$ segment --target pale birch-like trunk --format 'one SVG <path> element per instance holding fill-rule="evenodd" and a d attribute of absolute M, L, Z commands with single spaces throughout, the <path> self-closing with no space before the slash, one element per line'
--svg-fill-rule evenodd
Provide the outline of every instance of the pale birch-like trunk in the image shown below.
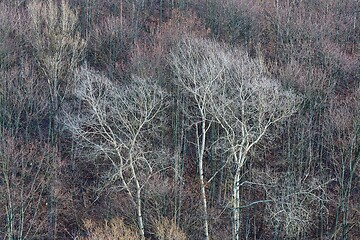
<path fill-rule="evenodd" d="M 136 172 L 134 165 L 133 152 L 140 133 L 142 129 L 143 125 L 142 123 L 137 130 L 132 140 L 132 142 L 131 147 L 129 151 L 130 161 L 130 165 L 132 176 L 134 180 L 136 189 L 136 197 L 135 201 L 137 214 L 138 223 L 140 238 L 142 240 L 146 239 L 145 238 L 145 233 L 143 219 L 142 213 L 141 192 L 142 187 L 141 186 L 138 178 Z"/>
<path fill-rule="evenodd" d="M 233 153 L 236 166 L 236 172 L 234 177 L 233 190 L 233 228 L 232 239 L 235 240 L 239 240 L 240 224 L 240 186 L 241 174 L 240 172 L 244 164 L 245 160 L 245 156 L 241 150 L 238 153 L 234 152 Z"/>
<path fill-rule="evenodd" d="M 138 222 L 139 232 L 141 239 L 142 240 L 146 239 L 145 238 L 144 226 L 143 221 L 142 211 L 141 194 L 141 187 L 135 172 L 135 170 L 132 163 L 131 164 L 131 168 L 133 175 L 136 187 L 136 205 Z"/>
<path fill-rule="evenodd" d="M 239 190 L 240 182 L 240 168 L 238 168 L 235 175 L 234 179 L 233 188 L 233 232 L 232 237 L 233 235 L 233 240 L 239 240 L 240 222 L 240 188 Z"/>
<path fill-rule="evenodd" d="M 196 124 L 196 128 L 198 153 L 198 163 L 200 179 L 201 189 L 201 196 L 203 204 L 203 208 L 204 228 L 205 240 L 209 240 L 210 239 L 209 234 L 209 226 L 208 219 L 207 204 L 206 189 L 204 177 L 203 162 L 205 149 L 206 135 L 206 122 L 204 118 L 203 119 L 201 125 L 201 136 L 199 136 L 198 132 L 198 128 Z"/>

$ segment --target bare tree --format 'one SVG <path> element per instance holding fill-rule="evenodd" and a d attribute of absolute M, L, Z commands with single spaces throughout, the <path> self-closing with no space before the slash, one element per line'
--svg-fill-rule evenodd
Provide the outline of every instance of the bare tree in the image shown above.
<path fill-rule="evenodd" d="M 204 151 L 202 147 L 205 143 L 207 127 L 206 123 L 210 116 L 222 127 L 224 141 L 226 140 L 228 147 L 227 151 L 233 160 L 235 170 L 233 182 L 232 200 L 233 216 L 233 239 L 239 239 L 240 219 L 240 186 L 241 170 L 247 159 L 249 152 L 266 134 L 271 126 L 294 113 L 297 109 L 300 98 L 290 91 L 284 90 L 278 82 L 266 76 L 266 68 L 260 60 L 248 57 L 247 53 L 238 49 L 232 49 L 212 41 L 200 39 L 193 39 L 182 42 L 180 53 L 174 60 L 177 77 L 184 87 L 193 97 L 196 103 L 194 107 L 198 109 L 199 122 L 201 127 L 201 140 L 198 134 L 199 155 L 199 170 L 201 167 Z M 202 174 L 200 170 L 200 178 L 203 179 Z"/>
<path fill-rule="evenodd" d="M 77 18 L 77 12 L 72 10 L 66 0 L 62 0 L 60 5 L 57 5 L 56 1 L 52 0 L 48 0 L 46 3 L 38 1 L 31 2 L 28 7 L 30 18 L 31 33 L 29 40 L 34 47 L 37 60 L 47 79 L 53 107 L 53 111 L 57 110 L 61 94 L 67 86 L 69 76 L 76 67 L 81 59 L 85 46 L 85 40 L 81 38 L 79 32 L 76 31 Z"/>
<path fill-rule="evenodd" d="M 117 182 L 116 187 L 126 191 L 136 207 L 139 233 L 144 239 L 144 226 L 142 212 L 142 190 L 148 179 L 156 169 L 156 165 L 162 160 L 157 157 L 156 147 L 154 143 L 159 129 L 162 125 L 161 113 L 166 106 L 166 94 L 155 82 L 148 79 L 133 77 L 131 83 L 120 86 L 113 84 L 108 78 L 82 67 L 75 75 L 75 85 L 73 94 L 82 105 L 74 114 L 65 113 L 64 121 L 67 128 L 84 148 L 88 150 L 88 155 L 100 159 L 105 159 L 109 167 L 106 173 L 106 185 L 110 186 Z"/>
<path fill-rule="evenodd" d="M 176 79 L 175 82 L 183 93 L 189 100 L 183 107 L 183 111 L 189 120 L 189 126 L 195 126 L 195 146 L 197 154 L 197 161 L 199 172 L 202 204 L 203 206 L 204 230 L 205 239 L 210 239 L 206 188 L 207 182 L 204 175 L 204 160 L 207 148 L 208 136 L 208 132 L 212 124 L 212 118 L 210 113 L 210 102 L 212 98 L 214 82 L 219 81 L 223 70 L 220 58 L 215 55 L 208 54 L 213 46 L 211 43 L 205 45 L 203 40 L 187 37 L 173 48 L 171 55 L 171 62 Z"/>
<path fill-rule="evenodd" d="M 320 174 L 316 176 L 303 175 L 303 171 L 293 172 L 295 171 L 281 172 L 268 169 L 259 171 L 257 169 L 253 170 L 255 174 L 255 182 L 243 182 L 244 185 L 247 184 L 257 185 L 265 190 L 266 200 L 261 201 L 266 204 L 265 210 L 265 219 L 267 222 L 267 226 L 271 226 L 275 229 L 281 229 L 280 238 L 300 239 L 304 239 L 312 228 L 316 228 L 316 219 L 320 213 L 329 211 L 325 205 L 330 199 L 329 194 L 326 194 L 328 185 L 336 179 L 328 179 L 330 180 L 321 179 Z"/>
<path fill-rule="evenodd" d="M 5 239 L 19 239 L 19 240 L 35 238 L 45 238 L 48 224 L 46 217 L 45 194 L 47 186 L 49 182 L 49 164 L 51 148 L 48 144 L 42 144 L 36 141 L 30 142 L 26 142 L 12 136 L 10 132 L 1 129 L 0 156 L 0 165 L 1 163 L 0 178 L 0 235 Z"/>
<path fill-rule="evenodd" d="M 355 88 L 345 97 L 333 99 L 327 113 L 325 113 L 325 117 L 324 124 L 327 130 L 326 147 L 330 150 L 331 162 L 334 167 L 334 175 L 336 179 L 338 193 L 336 195 L 334 201 L 337 205 L 336 210 L 336 217 L 333 235 L 334 240 L 341 235 L 341 239 L 346 239 L 351 238 L 351 233 L 356 232 L 359 227 L 356 215 L 354 212 L 351 199 L 355 195 L 359 184 L 354 184 L 359 177 L 360 171 L 359 172 L 360 153 L 358 149 L 360 128 L 359 121 L 359 88 Z"/>
<path fill-rule="evenodd" d="M 59 126 L 55 119 L 58 118 L 59 108 L 68 85 L 70 76 L 80 61 L 85 47 L 85 41 L 80 36 L 79 32 L 76 31 L 77 18 L 77 13 L 71 9 L 67 1 L 62 0 L 60 4 L 53 0 L 49 0 L 45 2 L 37 1 L 30 2 L 28 6 L 28 11 L 30 19 L 29 40 L 34 49 L 35 56 L 39 66 L 43 71 L 49 90 L 50 95 L 49 132 L 49 140 L 53 145 L 58 147 L 58 139 Z M 57 182 L 57 173 L 55 169 L 58 164 L 55 158 L 51 166 L 53 166 L 52 173 L 52 179 L 49 191 L 49 239 L 55 239 L 57 228 L 57 209 L 55 196 L 55 182 Z"/>
<path fill-rule="evenodd" d="M 224 137 L 229 145 L 229 152 L 232 156 L 235 166 L 235 170 L 233 186 L 233 239 L 239 239 L 240 219 L 240 186 L 241 170 L 247 159 L 249 152 L 267 133 L 271 125 L 291 115 L 297 110 L 297 106 L 300 99 L 293 92 L 283 90 L 278 82 L 265 77 L 265 68 L 260 61 L 248 58 L 246 53 L 239 51 L 227 55 L 229 70 L 229 74 L 214 90 L 217 94 L 212 97 L 212 113 L 222 127 L 225 133 Z M 240 60 L 237 56 L 241 56 Z"/>

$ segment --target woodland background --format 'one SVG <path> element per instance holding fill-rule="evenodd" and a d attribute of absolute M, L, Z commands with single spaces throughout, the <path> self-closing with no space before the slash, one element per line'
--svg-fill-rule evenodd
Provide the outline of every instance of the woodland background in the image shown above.
<path fill-rule="evenodd" d="M 359 183 L 360 135 L 360 23 L 360 2 L 356 0 L 136 0 L 33 0 L 0 0 L 0 235 L 1 239 L 186 239 L 360 239 L 360 187 Z"/>

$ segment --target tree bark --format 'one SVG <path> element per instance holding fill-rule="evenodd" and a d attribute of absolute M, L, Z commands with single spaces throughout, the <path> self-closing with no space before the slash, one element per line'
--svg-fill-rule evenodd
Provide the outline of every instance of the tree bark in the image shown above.
<path fill-rule="evenodd" d="M 198 163 L 200 179 L 201 189 L 201 194 L 203 205 L 204 230 L 205 240 L 209 240 L 209 225 L 208 220 L 207 203 L 206 190 L 206 186 L 204 178 L 203 161 L 205 149 L 206 135 L 206 120 L 203 118 L 201 125 L 201 142 L 199 142 L 200 135 L 199 137 L 198 132 L 198 131 L 197 130 L 198 147 L 198 158 L 199 163 Z M 198 127 L 195 129 L 198 130 Z"/>
<path fill-rule="evenodd" d="M 233 232 L 232 237 L 233 235 L 233 240 L 239 240 L 240 224 L 240 179 L 240 171 L 241 167 L 237 167 L 237 170 L 234 178 L 233 189 Z"/>

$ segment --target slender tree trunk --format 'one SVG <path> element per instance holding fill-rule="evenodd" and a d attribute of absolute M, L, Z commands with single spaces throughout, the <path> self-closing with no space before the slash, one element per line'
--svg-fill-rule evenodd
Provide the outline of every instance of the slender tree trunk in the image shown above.
<path fill-rule="evenodd" d="M 240 222 L 240 189 L 239 191 L 240 185 L 240 171 L 241 167 L 238 166 L 236 172 L 234 179 L 233 188 L 233 235 L 233 240 L 239 240 Z"/>
<path fill-rule="evenodd" d="M 222 185 L 224 176 L 224 172 L 223 169 L 221 169 L 219 173 L 218 181 L 217 185 L 218 183 L 217 192 L 217 200 L 216 200 L 218 205 L 221 205 L 222 199 Z M 221 168 L 223 167 L 223 160 L 221 156 L 220 163 L 219 167 Z"/>
<path fill-rule="evenodd" d="M 4 181 L 6 186 L 6 188 L 7 206 L 5 207 L 6 211 L 6 216 L 7 230 L 6 228 L 8 239 L 11 240 L 12 240 L 14 232 L 14 219 L 13 208 L 12 203 L 13 201 L 11 193 L 11 189 L 9 176 L 10 172 L 6 169 L 8 169 L 8 164 L 4 162 L 3 161 L 2 165 L 4 177 Z"/>
<path fill-rule="evenodd" d="M 138 222 L 139 232 L 141 239 L 142 240 L 146 239 L 145 238 L 144 226 L 143 221 L 142 212 L 141 193 L 141 187 L 137 177 L 136 172 L 134 166 L 133 160 L 130 156 L 130 164 L 131 170 L 135 184 L 136 190 L 136 200 L 135 198 L 136 205 Z"/>
<path fill-rule="evenodd" d="M 198 136 L 198 131 L 197 130 L 198 147 L 198 152 L 199 170 L 201 189 L 201 194 L 203 205 L 204 228 L 205 240 L 209 240 L 209 227 L 208 220 L 207 205 L 206 188 L 204 178 L 203 161 L 205 149 L 206 133 L 206 123 L 205 119 L 203 119 L 201 129 L 201 143 L 199 140 L 200 136 Z M 198 130 L 198 127 L 195 129 Z"/>
<path fill-rule="evenodd" d="M 49 85 L 50 97 L 50 110 L 49 123 L 50 121 L 49 130 L 49 135 L 48 140 L 52 147 L 51 158 L 50 174 L 51 174 L 49 185 L 48 206 L 48 221 L 49 219 L 48 235 L 49 239 L 57 239 L 58 212 L 58 207 L 56 191 L 57 185 L 59 181 L 59 168 L 60 164 L 59 159 L 60 140 L 59 133 L 60 133 L 58 121 L 59 117 L 59 111 L 61 104 L 61 95 L 59 82 L 60 80 L 60 69 L 57 64 L 56 65 L 50 75 Z"/>
<path fill-rule="evenodd" d="M 142 240 L 145 239 L 144 227 L 142 213 L 141 193 L 141 188 L 139 183 L 137 179 L 138 178 L 135 178 L 136 188 L 136 200 L 137 208 L 138 222 L 140 235 Z"/>
<path fill-rule="evenodd" d="M 186 148 L 187 147 L 186 142 L 187 135 L 184 127 L 185 123 L 185 119 L 186 118 L 182 117 L 181 122 L 181 132 L 179 152 L 179 163 L 178 168 L 179 174 L 177 179 L 178 179 L 179 188 L 178 199 L 178 203 L 177 218 L 177 224 L 180 224 L 181 215 L 182 211 L 182 205 L 184 186 L 184 164 Z"/>
<path fill-rule="evenodd" d="M 58 88 L 57 69 L 55 69 L 54 74 L 49 81 L 51 107 L 49 119 L 50 123 L 49 130 L 49 136 L 51 145 L 53 148 L 51 165 L 51 176 L 49 185 L 48 202 L 47 201 L 48 207 L 48 219 L 49 223 L 48 230 L 48 239 L 56 239 L 57 217 L 57 211 L 55 191 L 57 179 L 57 164 L 56 153 L 54 149 L 56 149 L 58 144 L 58 126 L 56 118 L 58 113 L 59 102 L 58 95 Z"/>

